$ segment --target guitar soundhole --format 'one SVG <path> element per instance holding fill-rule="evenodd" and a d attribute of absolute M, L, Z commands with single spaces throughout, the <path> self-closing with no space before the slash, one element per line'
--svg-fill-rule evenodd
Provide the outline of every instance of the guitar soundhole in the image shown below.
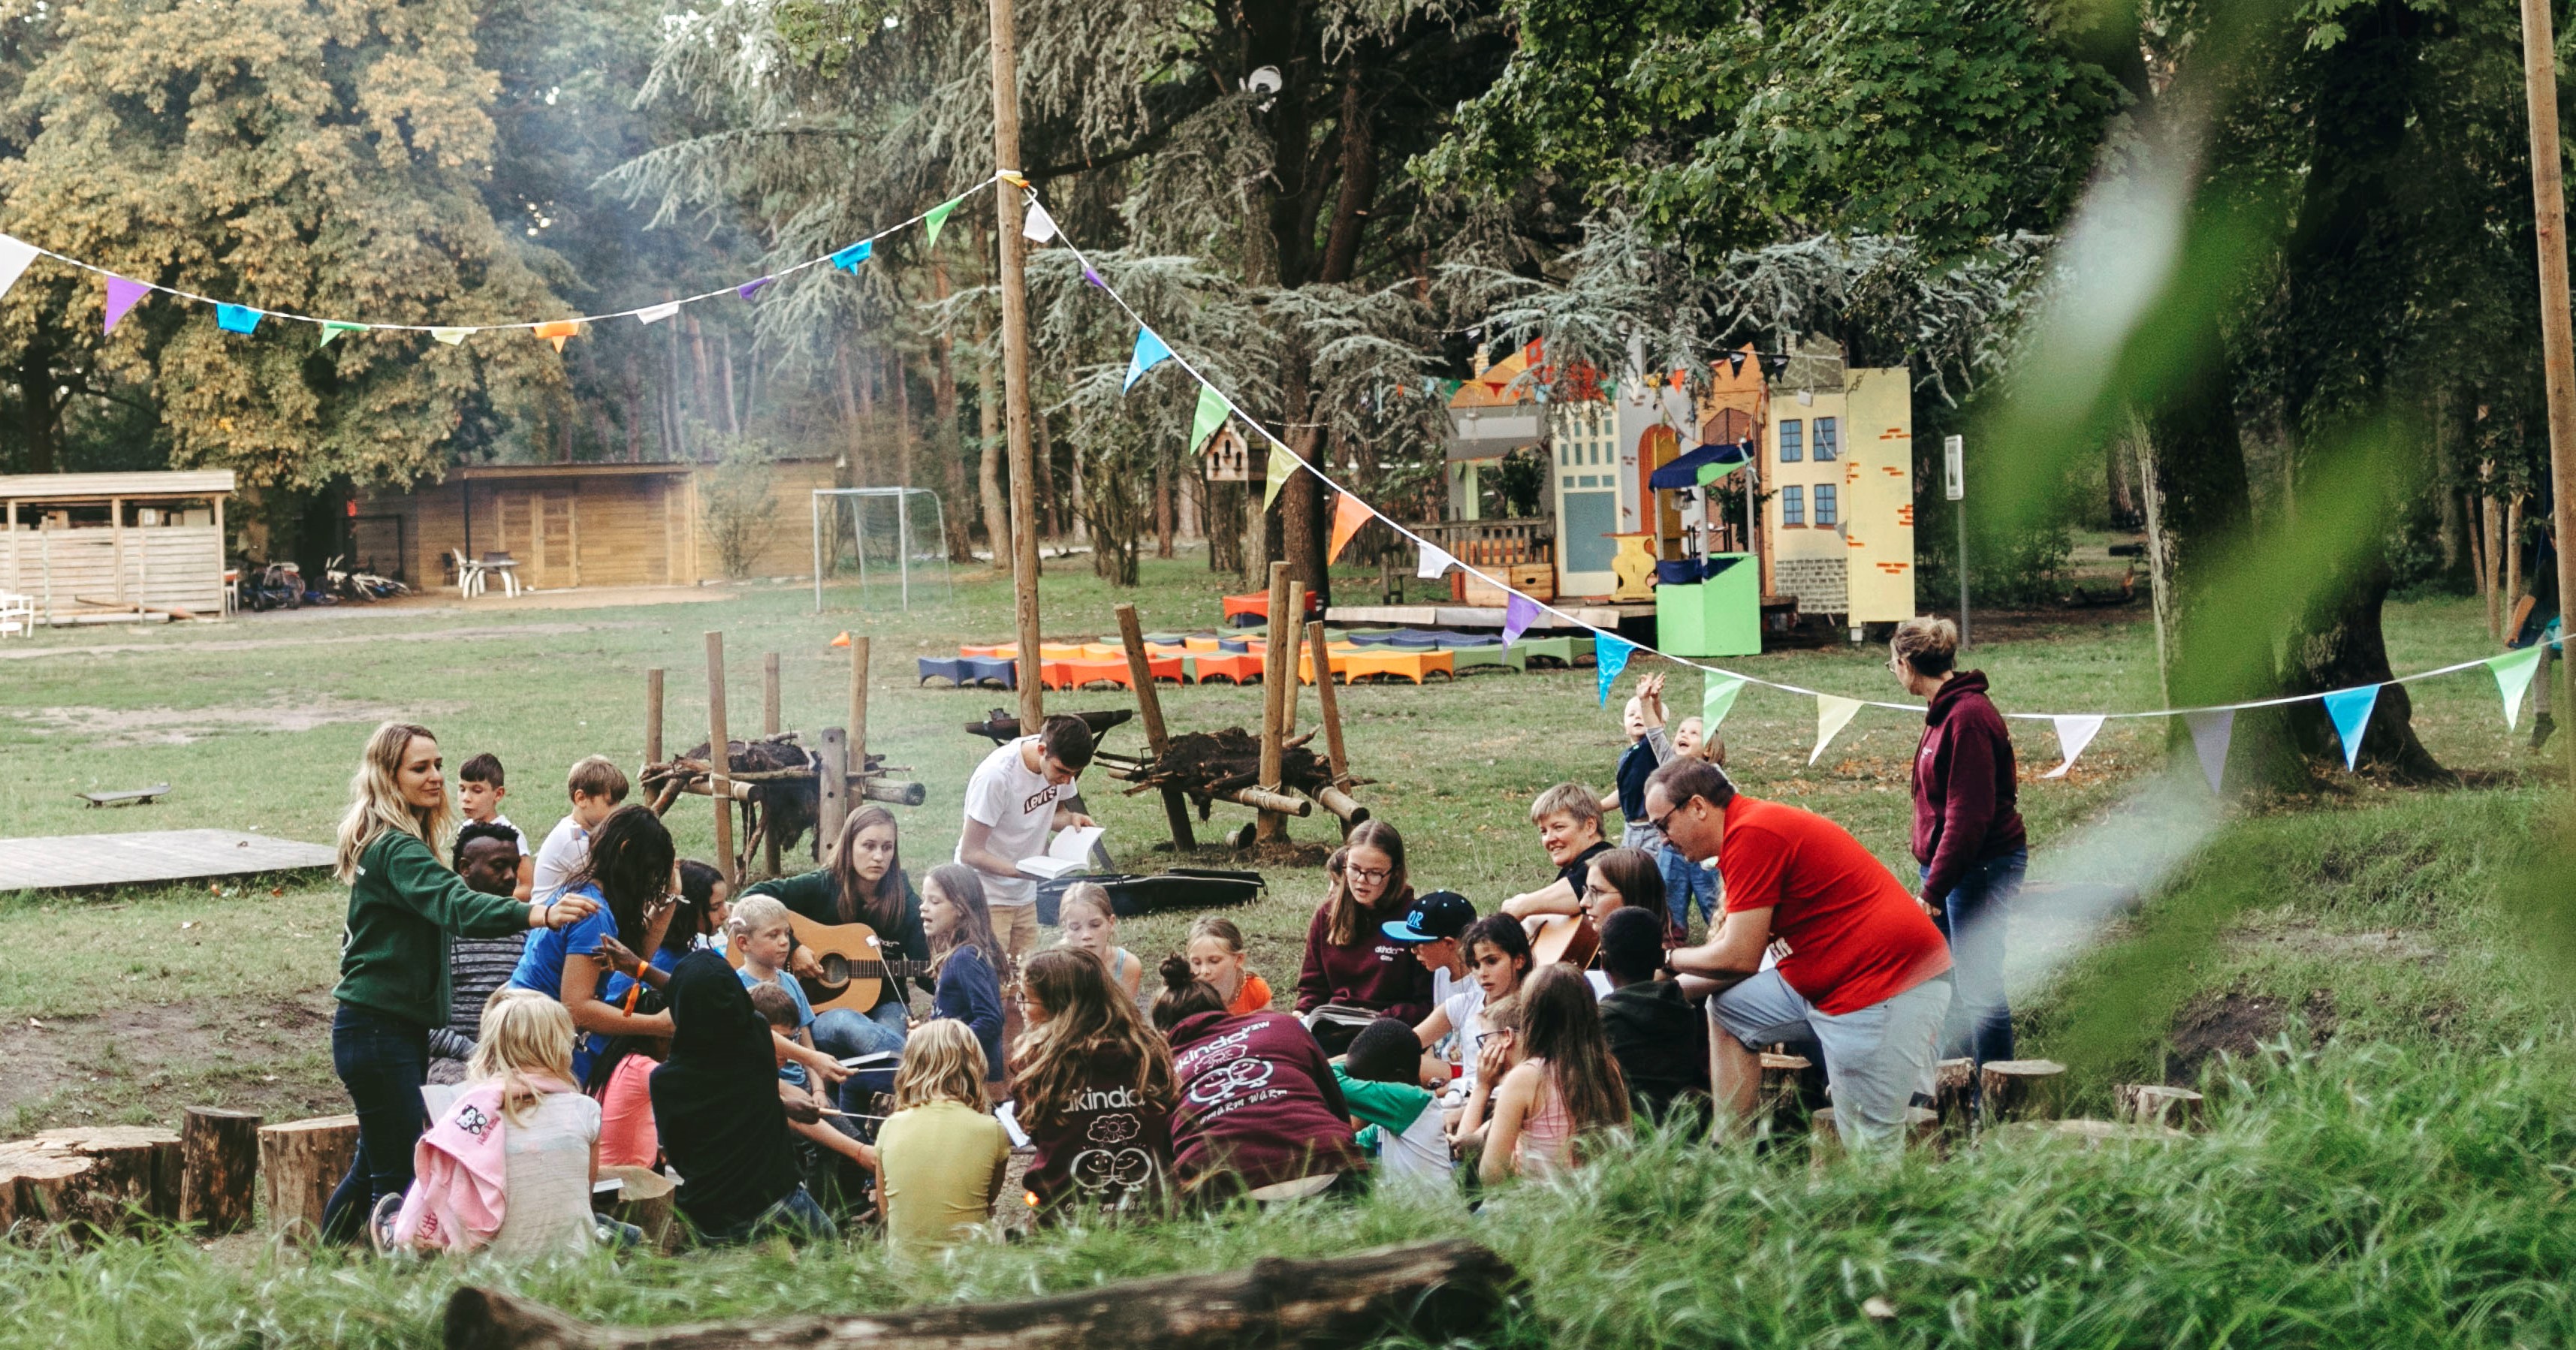
<path fill-rule="evenodd" d="M 850 979 L 849 962 L 845 956 L 838 954 L 828 954 L 821 957 L 822 983 L 836 989 L 847 985 Z"/>

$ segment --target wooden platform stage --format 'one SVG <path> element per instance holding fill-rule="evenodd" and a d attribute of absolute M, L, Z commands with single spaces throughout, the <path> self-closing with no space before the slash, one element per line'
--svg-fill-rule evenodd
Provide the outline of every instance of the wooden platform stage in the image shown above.
<path fill-rule="evenodd" d="M 328 867 L 336 860 L 332 847 L 217 829 L 197 829 L 136 833 L 0 839 L 0 890 L 101 886 L 218 877 L 277 870 Z"/>

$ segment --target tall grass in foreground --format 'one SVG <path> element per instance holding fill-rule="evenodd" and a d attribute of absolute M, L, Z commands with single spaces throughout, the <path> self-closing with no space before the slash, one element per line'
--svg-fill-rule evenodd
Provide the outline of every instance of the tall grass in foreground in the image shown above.
<path fill-rule="evenodd" d="M 2527 1050 L 2477 1057 L 2372 1047 L 2305 1054 L 2284 1046 L 2211 1079 L 2213 1132 L 2173 1143 L 2089 1150 L 2054 1141 L 1974 1148 L 1945 1163 L 1851 1164 L 1811 1173 L 1800 1149 L 1714 1151 L 1681 1137 L 1646 1138 L 1560 1188 L 1526 1188 L 1497 1197 L 1483 1212 L 1392 1199 L 1058 1233 L 1023 1245 L 976 1245 L 934 1266 L 899 1266 L 874 1245 L 584 1261 L 537 1268 L 277 1256 L 231 1264 L 180 1239 L 0 1253 L 0 1279 L 18 1313 L 0 1324 L 0 1346 L 429 1345 L 446 1295 L 459 1282 L 495 1282 L 601 1322 L 648 1323 L 1013 1297 L 1174 1269 L 1225 1269 L 1264 1254 L 1309 1255 L 1463 1232 L 1503 1250 L 1530 1279 L 1496 1344 L 1533 1346 L 1939 1345 L 2543 1345 L 2576 1342 L 2576 1308 L 2562 1278 L 2576 1260 L 2569 1163 L 2576 1154 L 2576 1094 L 2550 1059 Z M 1875 1295 L 1895 1307 L 1893 1319 L 1870 1320 L 1862 1303 Z"/>

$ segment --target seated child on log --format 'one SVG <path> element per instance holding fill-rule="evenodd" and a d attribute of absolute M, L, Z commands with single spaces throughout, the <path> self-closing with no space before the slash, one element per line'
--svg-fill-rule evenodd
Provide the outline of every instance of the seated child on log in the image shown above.
<path fill-rule="evenodd" d="M 1688 999 L 1680 981 L 1657 979 L 1666 948 L 1660 919 L 1643 908 L 1625 908 L 1610 912 L 1602 922 L 1598 966 L 1613 988 L 1600 997 L 1599 1012 L 1610 1050 L 1619 1065 L 1636 1110 L 1655 1119 L 1665 1119 L 1676 1102 L 1694 1103 L 1705 1112 L 1710 1089 L 1706 1015 Z"/>
<path fill-rule="evenodd" d="M 1089 955 L 1057 948 L 1034 953 L 1023 968 L 1021 1001 L 1027 1026 L 1015 1046 L 1013 1081 L 1015 1119 L 1037 1150 L 1026 1177 L 1026 1200 L 1042 1222 L 1055 1222 L 1067 1209 L 1149 1210 L 1160 1206 L 1173 1156 L 1171 1121 L 1178 1094 L 1169 1048 L 1109 981 L 1105 967 Z"/>
<path fill-rule="evenodd" d="M 1333 1070 L 1352 1116 L 1361 1126 L 1359 1145 L 1375 1154 L 1378 1175 L 1410 1181 L 1448 1182 L 1453 1168 L 1451 1149 L 1433 1093 L 1418 1083 L 1420 1046 L 1413 1029 L 1397 1019 L 1382 1018 L 1362 1030 Z"/>
<path fill-rule="evenodd" d="M 1244 937 L 1238 925 L 1225 917 L 1210 915 L 1197 919 L 1191 927 L 1185 951 L 1195 976 L 1215 986 L 1227 1001 L 1227 1012 L 1237 1015 L 1268 1009 L 1274 997 L 1270 985 L 1248 966 Z"/>
<path fill-rule="evenodd" d="M 898 1252 L 919 1255 L 935 1253 L 971 1235 L 991 1218 L 1012 1156 L 1009 1135 L 993 1115 L 985 1084 L 989 1072 L 980 1043 L 963 1022 L 937 1018 L 908 1039 L 894 1084 L 894 1110 L 878 1130 L 878 1199 L 890 1245 Z"/>
<path fill-rule="evenodd" d="M 1059 920 L 1062 932 L 1061 946 L 1088 951 L 1103 961 L 1113 981 L 1131 1001 L 1136 998 L 1141 982 L 1142 966 L 1137 956 L 1117 944 L 1117 922 L 1109 892 L 1098 883 L 1080 882 L 1065 889 L 1059 903 Z"/>
<path fill-rule="evenodd" d="M 506 793 L 504 768 L 497 757 L 487 752 L 470 757 L 457 771 L 459 810 L 467 822 L 502 826 L 511 830 L 514 838 L 516 857 L 513 889 L 508 893 L 524 903 L 531 899 L 534 879 L 534 862 L 524 836 L 498 808 Z"/>
<path fill-rule="evenodd" d="M 508 983 L 520 960 L 527 939 L 524 932 L 497 938 L 456 938 L 451 940 L 451 1015 L 447 1025 L 430 1032 L 429 1083 L 451 1085 L 464 1083 L 468 1062 L 474 1051 L 483 1006 L 495 991 Z M 522 873 L 520 837 L 505 821 L 467 823 L 459 833 L 453 851 L 453 867 L 470 888 L 483 894 L 508 895 Z"/>

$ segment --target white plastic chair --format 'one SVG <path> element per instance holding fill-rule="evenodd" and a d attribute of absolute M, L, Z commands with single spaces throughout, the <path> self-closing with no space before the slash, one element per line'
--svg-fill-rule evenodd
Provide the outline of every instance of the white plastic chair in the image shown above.
<path fill-rule="evenodd" d="M 451 554 L 455 568 L 461 598 L 470 598 L 481 595 L 485 588 L 486 573 L 480 564 L 472 560 L 460 549 L 453 549 Z"/>
<path fill-rule="evenodd" d="M 32 638 L 35 627 L 36 606 L 33 597 L 0 592 L 0 638 L 16 632 Z"/>

